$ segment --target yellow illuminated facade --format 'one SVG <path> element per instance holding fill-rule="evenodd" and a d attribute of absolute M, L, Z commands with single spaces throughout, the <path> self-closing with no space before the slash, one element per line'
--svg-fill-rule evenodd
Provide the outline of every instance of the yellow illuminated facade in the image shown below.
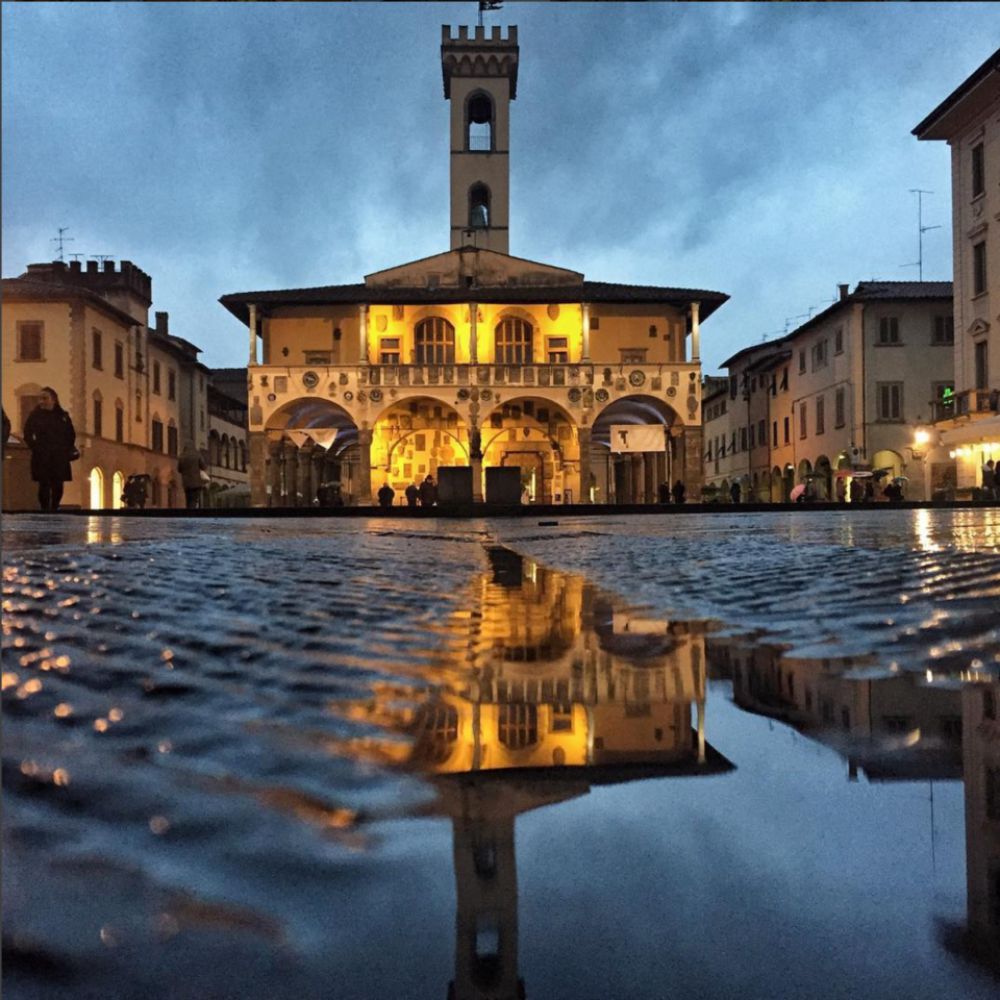
<path fill-rule="evenodd" d="M 465 500 L 490 500 L 490 468 L 517 468 L 515 498 L 544 502 L 655 502 L 660 484 L 684 479 L 690 495 L 699 493 L 702 475 L 700 323 L 727 299 L 720 292 L 587 281 L 581 273 L 509 254 L 509 113 L 516 91 L 519 52 L 516 29 L 446 29 L 440 46 L 445 95 L 450 102 L 451 216 L 449 251 L 370 274 L 359 284 L 228 294 L 221 302 L 248 327 L 251 479 L 254 506 L 308 506 L 318 501 L 320 485 L 333 483 L 346 503 L 368 504 L 383 483 L 392 486 L 399 504 L 408 485 L 447 470 L 470 469 L 452 480 L 469 484 Z M 612 448 L 612 425 L 653 425 L 662 429 L 656 451 L 621 453 Z"/>

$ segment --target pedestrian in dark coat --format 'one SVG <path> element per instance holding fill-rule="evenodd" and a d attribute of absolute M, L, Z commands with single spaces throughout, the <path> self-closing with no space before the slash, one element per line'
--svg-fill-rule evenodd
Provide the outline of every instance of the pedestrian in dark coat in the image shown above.
<path fill-rule="evenodd" d="M 385 483 L 379 490 L 377 494 L 378 505 L 383 508 L 388 508 L 392 506 L 395 492 L 389 484 Z"/>
<path fill-rule="evenodd" d="M 671 492 L 673 497 L 674 503 L 679 505 L 685 503 L 686 488 L 684 484 L 681 480 L 677 480 L 672 488 Z"/>
<path fill-rule="evenodd" d="M 431 475 L 428 475 L 421 484 L 419 490 L 421 506 L 433 506 L 437 501 L 437 488 Z"/>
<path fill-rule="evenodd" d="M 43 511 L 57 511 L 62 498 L 65 482 L 72 480 L 70 461 L 78 456 L 75 446 L 75 431 L 69 414 L 60 406 L 58 396 L 54 389 L 46 387 L 42 390 L 40 403 L 29 415 L 25 423 L 23 437 L 31 452 L 31 474 L 33 481 L 38 482 L 38 495 L 40 507 Z"/>
<path fill-rule="evenodd" d="M 408 506 L 413 507 L 417 506 L 418 501 L 420 494 L 420 489 L 418 484 L 414 482 L 409 484 L 405 490 L 405 496 Z"/>

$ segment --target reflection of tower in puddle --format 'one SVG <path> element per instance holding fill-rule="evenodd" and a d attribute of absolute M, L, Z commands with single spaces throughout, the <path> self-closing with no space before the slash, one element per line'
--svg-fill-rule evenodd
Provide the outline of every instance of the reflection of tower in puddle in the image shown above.
<path fill-rule="evenodd" d="M 449 998 L 516 998 L 525 994 L 518 972 L 518 894 L 515 845 L 515 819 L 525 812 L 588 794 L 593 786 L 646 778 L 719 773 L 732 768 L 705 740 L 704 623 L 665 622 L 627 610 L 577 576 L 548 570 L 503 548 L 489 550 L 491 571 L 476 582 L 470 610 L 454 617 L 443 654 L 423 673 L 434 690 L 418 707 L 406 707 L 397 688 L 379 688 L 370 702 L 353 706 L 351 717 L 410 734 L 414 743 L 405 747 L 391 740 L 356 742 L 343 750 L 432 774 L 438 797 L 430 811 L 451 817 L 457 894 L 455 972 Z"/>
<path fill-rule="evenodd" d="M 581 577 L 550 571 L 505 549 L 490 550 L 492 573 L 480 581 L 465 654 L 434 698 L 417 710 L 412 726 L 417 736 L 412 763 L 439 775 L 437 810 L 452 817 L 457 900 L 455 974 L 449 998 L 513 998 L 526 995 L 518 973 L 518 905 L 514 821 L 523 812 L 588 794 L 593 786 L 645 777 L 719 772 L 730 767 L 705 741 L 704 630 L 701 624 L 668 623 L 628 612 L 594 590 Z"/>

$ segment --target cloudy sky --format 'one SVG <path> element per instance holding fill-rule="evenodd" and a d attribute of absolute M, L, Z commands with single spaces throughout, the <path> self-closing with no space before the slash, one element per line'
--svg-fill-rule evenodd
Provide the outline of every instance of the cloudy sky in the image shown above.
<path fill-rule="evenodd" d="M 917 187 L 935 192 L 924 199 L 924 247 L 924 279 L 951 278 L 950 171 L 946 145 L 916 142 L 910 130 L 1000 45 L 1000 4 L 630 4 L 509 2 L 486 23 L 519 25 L 520 73 L 511 131 L 511 253 L 583 271 L 592 280 L 709 288 L 733 297 L 702 329 L 706 372 L 742 347 L 792 328 L 830 302 L 840 281 L 916 279 L 917 252 Z M 154 310 L 169 311 L 172 331 L 198 344 L 211 367 L 246 364 L 245 330 L 216 300 L 229 292 L 355 282 L 369 272 L 448 248 L 448 107 L 441 88 L 440 25 L 476 23 L 476 3 L 122 3 L 4 3 L 2 28 L 3 276 L 54 257 L 57 227 L 68 226 L 66 251 L 131 260 L 153 276 Z"/>

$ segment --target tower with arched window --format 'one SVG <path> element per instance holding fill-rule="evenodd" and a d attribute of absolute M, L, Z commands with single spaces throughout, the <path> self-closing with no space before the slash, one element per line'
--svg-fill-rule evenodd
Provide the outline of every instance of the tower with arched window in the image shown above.
<path fill-rule="evenodd" d="M 472 31 L 466 26 L 459 26 L 457 37 L 452 37 L 450 26 L 444 26 L 441 50 L 444 93 L 451 105 L 450 136 L 450 198 L 451 248 L 469 245 L 509 254 L 509 104 L 516 96 L 518 61 L 517 27 L 510 25 L 504 38 L 500 27 L 477 26 Z"/>

